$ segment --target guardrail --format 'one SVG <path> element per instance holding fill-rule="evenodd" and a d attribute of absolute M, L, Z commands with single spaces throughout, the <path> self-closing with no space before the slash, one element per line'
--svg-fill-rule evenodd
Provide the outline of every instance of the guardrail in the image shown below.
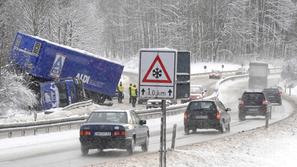
<path fill-rule="evenodd" d="M 79 117 L 74 117 L 66 118 L 51 120 L 38 121 L 34 122 L 20 123 L 8 124 L 0 125 L 0 138 L 7 137 L 20 136 L 31 135 L 35 135 L 38 133 L 47 133 L 51 131 L 59 131 L 63 129 L 63 128 L 70 129 L 79 127 L 81 123 L 83 123 L 88 116 L 81 116 Z M 136 110 L 136 111 L 142 119 L 148 119 L 157 118 L 161 116 L 161 108 L 157 109 Z M 249 76 L 246 74 L 244 75 L 239 75 L 227 77 L 218 81 L 216 85 L 216 88 L 212 95 L 211 95 L 203 99 L 208 99 L 217 98 L 218 94 L 219 85 L 229 80 L 231 80 L 245 77 Z M 174 115 L 182 113 L 186 110 L 187 103 L 183 104 L 175 105 L 167 107 L 167 115 Z M 92 101 L 86 101 L 67 106 L 62 110 L 68 110 L 87 106 L 92 105 Z M 274 68 L 275 70 L 279 70 L 281 68 Z M 227 73 L 236 71 L 225 71 Z"/>
<path fill-rule="evenodd" d="M 78 108 L 83 107 L 89 106 L 93 104 L 92 100 L 87 100 L 89 101 L 84 101 L 76 103 L 71 104 L 63 108 L 62 110 L 70 110 Z"/>

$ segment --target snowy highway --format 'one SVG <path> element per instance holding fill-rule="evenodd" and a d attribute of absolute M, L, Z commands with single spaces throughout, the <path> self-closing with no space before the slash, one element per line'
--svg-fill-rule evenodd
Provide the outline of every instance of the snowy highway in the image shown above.
<path fill-rule="evenodd" d="M 85 166 L 101 163 L 108 161 L 113 161 L 119 158 L 121 159 L 130 156 L 124 151 L 112 150 L 108 150 L 100 153 L 95 150 L 91 150 L 89 156 L 85 157 L 81 156 L 78 129 L 69 131 L 32 136 L 20 137 L 0 140 L 0 167 L 35 166 L 49 166 L 47 167 L 58 166 L 68 167 Z M 185 135 L 183 129 L 183 114 L 167 117 L 167 124 L 168 131 L 167 138 L 167 147 L 170 147 L 171 136 L 170 132 L 174 124 L 177 124 L 177 137 L 176 146 L 180 146 L 214 139 L 252 129 L 264 125 L 265 121 L 263 117 L 256 117 L 258 118 L 248 117 L 247 121 L 239 122 L 238 120 L 237 111 L 238 99 L 243 91 L 247 86 L 247 79 L 239 79 L 241 80 L 228 81 L 221 86 L 219 97 L 226 106 L 232 108 L 231 114 L 232 118 L 231 129 L 230 133 L 221 134 L 214 130 L 207 130 L 199 131 L 193 134 Z M 160 119 L 152 119 L 147 121 L 151 134 L 149 152 L 156 152 L 159 148 L 159 140 Z M 293 111 L 293 107 L 288 102 L 284 100 L 282 106 L 273 107 L 271 122 L 275 122 L 288 116 Z M 270 84 L 273 85 L 277 84 L 279 76 L 275 75 L 269 78 Z M 203 84 L 214 85 L 215 80 L 210 80 L 203 78 Z M 136 154 L 143 154 L 138 147 L 136 150 Z M 193 79 L 192 82 L 199 82 L 199 79 Z"/>

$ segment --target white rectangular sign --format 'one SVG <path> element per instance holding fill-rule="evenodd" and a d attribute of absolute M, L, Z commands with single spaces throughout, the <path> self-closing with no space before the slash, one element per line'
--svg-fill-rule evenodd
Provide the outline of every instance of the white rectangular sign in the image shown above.
<path fill-rule="evenodd" d="M 139 98 L 152 99 L 171 99 L 175 98 L 175 94 L 176 66 L 176 61 L 177 51 L 172 49 L 143 49 L 140 51 L 139 84 Z"/>
<path fill-rule="evenodd" d="M 148 98 L 159 99 L 167 99 L 174 98 L 175 91 L 174 93 L 173 87 L 169 87 L 147 86 L 140 86 L 140 91 L 139 93 L 141 98 L 150 99 Z"/>

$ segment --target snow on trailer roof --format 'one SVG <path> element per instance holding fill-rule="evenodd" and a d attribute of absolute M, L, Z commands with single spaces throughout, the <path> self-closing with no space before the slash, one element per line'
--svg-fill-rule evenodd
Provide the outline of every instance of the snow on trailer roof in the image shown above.
<path fill-rule="evenodd" d="M 166 48 L 143 48 L 139 50 L 142 51 L 156 51 L 154 52 L 161 51 L 161 52 L 164 51 L 173 51 L 177 52 L 177 50 L 176 49 Z"/>
<path fill-rule="evenodd" d="M 75 48 L 61 44 L 56 43 L 40 37 L 39 36 L 35 36 L 20 32 L 19 33 L 30 37 L 35 38 L 37 39 L 51 44 L 54 45 L 67 49 L 77 52 L 82 53 L 82 54 L 97 58 L 101 59 L 117 64 L 124 66 L 123 64 L 112 60 L 106 58 L 98 55 L 96 55 L 87 51 L 81 49 Z"/>

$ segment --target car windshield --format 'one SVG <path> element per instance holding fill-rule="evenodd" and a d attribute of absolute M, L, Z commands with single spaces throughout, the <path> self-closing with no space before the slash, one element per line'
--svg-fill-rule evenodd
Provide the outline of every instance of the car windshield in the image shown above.
<path fill-rule="evenodd" d="M 277 89 L 264 89 L 263 92 L 266 93 L 274 93 L 274 94 L 279 92 L 279 90 Z"/>
<path fill-rule="evenodd" d="M 127 113 L 125 112 L 94 112 L 93 114 L 92 112 L 87 122 L 90 123 L 127 123 Z"/>
<path fill-rule="evenodd" d="M 189 106 L 188 110 L 193 111 L 201 110 L 214 111 L 216 110 L 216 106 L 215 106 L 214 102 L 210 101 L 198 101 L 196 102 L 191 102 L 189 105 Z"/>
<path fill-rule="evenodd" d="M 258 104 L 258 105 L 262 104 L 262 103 L 265 99 L 264 95 L 262 94 L 264 93 L 245 93 L 243 96 L 242 100 L 247 104 Z"/>

